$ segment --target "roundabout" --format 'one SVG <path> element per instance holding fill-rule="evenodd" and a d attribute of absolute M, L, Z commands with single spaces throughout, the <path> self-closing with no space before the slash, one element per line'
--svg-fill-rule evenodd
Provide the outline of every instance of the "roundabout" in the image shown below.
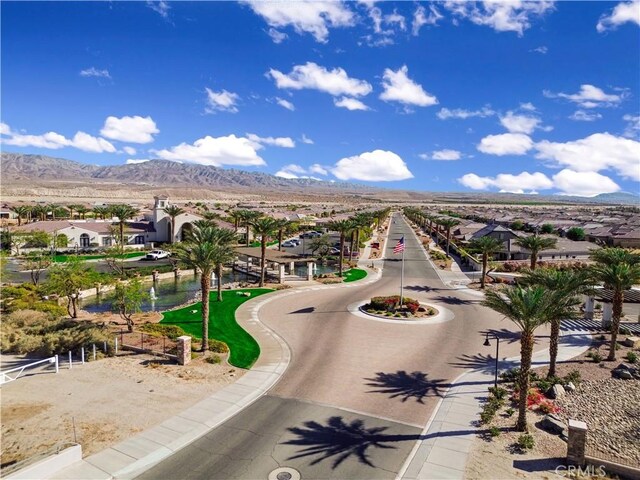
<path fill-rule="evenodd" d="M 424 302 L 419 302 L 421 306 L 428 310 L 430 308 L 436 311 L 435 315 L 424 317 L 417 317 L 413 319 L 402 317 L 396 317 L 370 313 L 365 311 L 363 307 L 369 303 L 369 300 L 363 300 L 358 302 L 348 305 L 347 310 L 353 315 L 370 320 L 392 324 L 409 325 L 423 325 L 438 324 L 450 321 L 455 317 L 454 313 L 450 310 L 443 306 Z"/>

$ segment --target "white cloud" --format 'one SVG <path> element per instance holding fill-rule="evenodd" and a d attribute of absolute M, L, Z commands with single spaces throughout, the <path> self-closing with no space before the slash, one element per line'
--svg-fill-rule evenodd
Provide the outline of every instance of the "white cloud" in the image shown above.
<path fill-rule="evenodd" d="M 548 53 L 548 47 L 546 46 L 540 46 L 530 50 L 532 52 L 539 53 L 543 55 L 547 53 Z"/>
<path fill-rule="evenodd" d="M 164 18 L 168 18 L 168 15 L 170 8 L 167 1 L 161 0 L 156 2 L 156 1 L 147 0 L 146 2 L 147 6 L 159 14 Z"/>
<path fill-rule="evenodd" d="M 450 149 L 444 149 L 442 150 L 434 151 L 431 155 L 427 154 L 420 154 L 419 157 L 425 160 L 450 161 L 454 161 L 459 160 L 462 156 L 461 152 L 456 150 Z"/>
<path fill-rule="evenodd" d="M 477 148 L 481 152 L 489 154 L 501 156 L 506 155 L 523 155 L 533 147 L 533 142 L 529 136 L 521 133 L 505 133 L 507 134 L 494 135 L 490 135 L 483 138 Z"/>
<path fill-rule="evenodd" d="M 293 103 L 285 99 L 278 97 L 276 97 L 276 103 L 286 109 L 293 111 L 295 110 L 295 107 Z"/>
<path fill-rule="evenodd" d="M 265 145 L 274 146 L 285 148 L 295 148 L 295 142 L 289 137 L 260 137 L 257 135 L 251 133 L 247 133 L 246 138 L 255 144 L 256 149 L 258 149 Z"/>
<path fill-rule="evenodd" d="M 603 118 L 601 114 L 595 112 L 582 110 L 579 109 L 567 118 L 577 121 L 594 121 Z"/>
<path fill-rule="evenodd" d="M 572 94 L 560 93 L 555 94 L 547 90 L 542 91 L 545 97 L 552 98 L 556 98 L 557 97 L 564 98 L 579 105 L 584 108 L 607 107 L 614 106 L 620 103 L 626 95 L 608 94 L 598 87 L 588 84 L 582 84 L 579 93 Z"/>
<path fill-rule="evenodd" d="M 32 135 L 13 132 L 7 124 L 2 124 L 2 134 L 9 137 L 1 139 L 3 144 L 25 147 L 31 147 L 51 149 L 60 149 L 66 147 L 72 147 L 84 151 L 94 153 L 114 153 L 116 149 L 113 144 L 102 138 L 93 136 L 81 131 L 76 132 L 72 139 L 65 138 L 65 136 L 55 132 L 50 132 L 40 135 Z"/>
<path fill-rule="evenodd" d="M 598 133 L 579 140 L 561 143 L 544 140 L 534 145 L 537 151 L 536 158 L 551 161 L 553 165 L 564 166 L 576 171 L 585 172 L 595 172 L 607 169 L 612 169 L 624 177 L 640 181 L 640 170 L 639 166 L 640 152 L 640 142 L 631 139 L 615 136 L 608 133 Z"/>
<path fill-rule="evenodd" d="M 273 28 L 269 28 L 268 33 L 274 43 L 278 44 L 283 42 L 284 40 L 288 38 L 288 35 Z"/>
<path fill-rule="evenodd" d="M 127 159 L 126 162 L 126 164 L 138 164 L 145 163 L 151 160 L 147 159 Z"/>
<path fill-rule="evenodd" d="M 461 109 L 453 109 L 443 108 L 437 113 L 437 117 L 442 120 L 451 119 L 449 118 L 460 119 L 466 119 L 474 117 L 478 117 L 483 118 L 494 115 L 497 113 L 489 107 L 485 105 L 482 109 L 473 111 L 469 110 Z"/>
<path fill-rule="evenodd" d="M 301 138 L 300 141 L 305 144 L 314 144 L 314 141 L 310 138 L 306 136 L 307 135 L 303 133 Z"/>
<path fill-rule="evenodd" d="M 624 2 L 620 2 L 613 10 L 610 15 L 602 15 L 596 27 L 597 31 L 601 33 L 607 30 L 616 28 L 620 25 L 628 22 L 640 25 L 640 1 L 636 1 Z"/>
<path fill-rule="evenodd" d="M 428 6 L 430 11 L 428 17 L 426 14 L 426 10 L 424 6 L 420 5 L 416 8 L 413 16 L 412 29 L 412 34 L 417 37 L 421 28 L 425 25 L 436 25 L 439 20 L 443 18 L 443 17 L 433 4 Z"/>
<path fill-rule="evenodd" d="M 329 27 L 344 27 L 353 25 L 355 21 L 354 14 L 344 3 L 335 1 L 314 1 L 300 0 L 293 2 L 254 0 L 245 1 L 255 13 L 263 17 L 270 27 L 279 28 L 290 26 L 299 34 L 308 33 L 312 35 L 318 43 L 326 43 L 329 33 Z"/>
<path fill-rule="evenodd" d="M 325 168 L 318 164 L 314 164 L 307 169 L 299 165 L 295 164 L 289 164 L 282 167 L 279 171 L 275 173 L 275 177 L 276 176 L 289 179 L 302 178 L 309 178 L 318 180 L 318 179 L 309 175 L 311 173 L 316 173 L 322 175 L 327 175 L 328 173 Z"/>
<path fill-rule="evenodd" d="M 584 196 L 589 197 L 604 193 L 612 193 L 620 190 L 620 187 L 612 180 L 608 177 L 591 171 L 575 171 L 568 169 L 564 169 L 553 176 L 554 186 L 560 190 L 560 194 Z"/>
<path fill-rule="evenodd" d="M 385 23 L 392 25 L 397 25 L 402 31 L 406 30 L 406 22 L 405 17 L 400 14 L 399 15 L 395 9 L 394 12 L 390 14 L 385 15 L 384 18 Z"/>
<path fill-rule="evenodd" d="M 8 124 L 4 123 L 0 123 L 0 135 L 9 135 L 11 134 L 11 130 Z"/>
<path fill-rule="evenodd" d="M 356 97 L 368 95 L 372 90 L 371 85 L 366 81 L 353 78 L 350 78 L 344 69 L 340 68 L 329 70 L 312 62 L 308 62 L 303 65 L 296 65 L 288 75 L 271 68 L 267 75 L 274 79 L 276 86 L 280 89 L 292 89 L 296 90 L 307 89 L 313 89 L 328 93 L 334 96 L 345 95 Z"/>
<path fill-rule="evenodd" d="M 459 183 L 469 188 L 476 190 L 486 190 L 490 188 L 498 188 L 501 192 L 518 193 L 524 193 L 526 189 L 535 191 L 545 189 L 549 189 L 553 187 L 553 183 L 545 174 L 538 172 L 532 174 L 526 171 L 516 175 L 510 174 L 499 174 L 495 177 L 481 177 L 472 173 L 466 174 L 458 179 Z"/>
<path fill-rule="evenodd" d="M 132 147 L 128 146 L 124 146 L 126 147 L 123 147 L 123 151 L 129 155 L 135 155 L 136 153 L 136 149 Z"/>
<path fill-rule="evenodd" d="M 536 107 L 530 102 L 525 102 L 527 103 L 520 103 L 520 109 L 528 111 L 535 112 L 536 111 Z"/>
<path fill-rule="evenodd" d="M 326 168 L 319 164 L 314 164 L 309 168 L 309 172 L 318 174 L 323 175 L 328 175 L 329 172 L 328 172 Z"/>
<path fill-rule="evenodd" d="M 111 79 L 110 72 L 106 69 L 98 69 L 94 67 L 89 67 L 91 68 L 84 69 L 79 72 L 80 76 L 87 77 L 91 77 L 104 78 Z"/>
<path fill-rule="evenodd" d="M 413 178 L 413 174 L 409 171 L 405 162 L 398 155 L 390 151 L 376 150 L 371 152 L 366 152 L 355 156 L 344 158 L 338 161 L 335 166 L 331 168 L 331 173 L 339 179 L 344 180 L 381 181 L 392 181 L 403 180 Z"/>
<path fill-rule="evenodd" d="M 240 98 L 238 94 L 228 91 L 224 89 L 218 92 L 216 92 L 208 88 L 206 88 L 207 97 L 205 111 L 207 113 L 214 113 L 217 111 L 221 111 L 233 113 L 238 113 L 237 103 Z"/>
<path fill-rule="evenodd" d="M 124 142 L 144 144 L 155 141 L 153 135 L 159 133 L 159 131 L 153 119 L 149 116 L 145 117 L 137 116 L 126 116 L 119 118 L 110 115 L 105 121 L 104 125 L 100 132 L 102 136 L 114 140 L 118 140 Z"/>
<path fill-rule="evenodd" d="M 628 122 L 623 135 L 626 137 L 635 138 L 640 137 L 640 115 L 635 116 L 627 114 L 622 117 L 624 121 Z"/>
<path fill-rule="evenodd" d="M 445 8 L 458 18 L 467 19 L 478 25 L 488 26 L 499 32 L 511 31 L 516 32 L 520 37 L 531 25 L 531 20 L 535 17 L 540 17 L 554 8 L 554 2 L 549 0 L 529 1 L 516 0 L 507 2 L 488 0 L 481 2 L 473 2 L 462 0 L 446 0 Z"/>
<path fill-rule="evenodd" d="M 519 115 L 509 110 L 505 116 L 500 117 L 500 122 L 510 133 L 520 133 L 531 134 L 538 126 L 541 122 L 538 118 L 525 115 Z"/>
<path fill-rule="evenodd" d="M 425 92 L 421 85 L 416 83 L 408 77 L 408 68 L 404 64 L 400 69 L 394 71 L 388 68 L 384 71 L 382 84 L 385 91 L 379 97 L 384 101 L 394 101 L 399 102 L 405 105 L 412 105 L 424 107 L 434 105 L 439 102 L 436 97 Z"/>
<path fill-rule="evenodd" d="M 352 111 L 359 110 L 365 111 L 370 109 L 369 107 L 359 100 L 352 98 L 344 97 L 339 98 L 341 99 L 334 98 L 334 106 L 345 108 Z"/>
<path fill-rule="evenodd" d="M 259 166 L 266 165 L 265 161 L 257 154 L 255 143 L 246 138 L 230 135 L 223 137 L 217 137 L 206 136 L 197 140 L 192 144 L 182 143 L 169 149 L 154 150 L 150 152 L 162 159 L 176 161 L 184 161 L 213 166 L 233 165 L 238 166 Z"/>

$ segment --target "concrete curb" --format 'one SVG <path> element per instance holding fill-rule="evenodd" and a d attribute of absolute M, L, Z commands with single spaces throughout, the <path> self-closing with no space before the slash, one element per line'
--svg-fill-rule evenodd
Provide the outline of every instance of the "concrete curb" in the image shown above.
<path fill-rule="evenodd" d="M 463 479 L 469 454 L 478 429 L 476 423 L 481 407 L 481 402 L 486 396 L 488 387 L 493 384 L 493 366 L 465 372 L 455 379 L 434 410 L 421 435 L 422 439 L 417 441 L 412 451 L 397 475 L 396 480 Z M 582 330 L 568 330 L 560 338 L 558 361 L 565 361 L 586 351 L 591 343 L 590 333 Z M 532 368 L 538 368 L 548 364 L 548 348 L 534 353 L 532 360 Z M 499 361 L 501 371 L 519 365 L 519 356 Z M 574 337 L 570 342 L 565 341 L 569 337 Z"/>

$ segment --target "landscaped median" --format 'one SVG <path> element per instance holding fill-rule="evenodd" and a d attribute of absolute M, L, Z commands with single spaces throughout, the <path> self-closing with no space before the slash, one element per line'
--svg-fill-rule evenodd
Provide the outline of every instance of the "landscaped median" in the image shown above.
<path fill-rule="evenodd" d="M 228 362 L 234 366 L 247 369 L 253 365 L 259 356 L 260 348 L 256 340 L 237 323 L 235 316 L 236 310 L 245 302 L 258 296 L 275 291 L 271 289 L 251 289 L 227 290 L 223 291 L 223 302 L 217 302 L 217 292 L 211 292 L 210 296 L 209 325 L 209 338 L 221 341 L 228 345 L 230 352 Z M 202 303 L 199 302 L 180 309 L 164 312 L 161 324 L 176 325 L 183 329 L 188 334 L 197 338 L 201 338 L 202 332 Z"/>
<path fill-rule="evenodd" d="M 107 258 L 107 255 L 103 254 L 89 255 L 77 255 L 71 254 L 69 255 L 56 255 L 52 257 L 54 262 L 59 263 L 63 263 L 67 262 L 72 258 L 76 258 L 83 261 L 90 260 L 98 260 Z M 115 256 L 116 258 L 123 259 L 121 258 L 127 259 L 139 257 L 142 257 L 147 253 L 143 252 L 129 252 L 128 253 L 120 254 Z"/>
<path fill-rule="evenodd" d="M 343 282 L 351 282 L 360 280 L 366 277 L 367 273 L 364 269 L 354 268 L 343 273 Z"/>

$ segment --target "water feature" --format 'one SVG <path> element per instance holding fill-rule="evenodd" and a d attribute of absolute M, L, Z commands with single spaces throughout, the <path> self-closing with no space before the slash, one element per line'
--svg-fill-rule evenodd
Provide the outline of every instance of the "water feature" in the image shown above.
<path fill-rule="evenodd" d="M 161 280 L 153 283 L 149 291 L 149 298 L 143 302 L 141 309 L 143 312 L 152 311 L 163 311 L 195 300 L 200 291 L 200 277 L 192 275 L 183 275 L 176 280 L 172 278 Z M 113 311 L 112 304 L 112 295 L 108 292 L 102 295 L 92 296 L 81 300 L 80 304 L 81 308 L 89 312 L 97 313 Z M 230 283 L 247 281 L 246 275 L 231 271 L 223 273 L 222 277 L 223 288 Z M 218 282 L 212 282 L 212 289 L 214 292 Z"/>

